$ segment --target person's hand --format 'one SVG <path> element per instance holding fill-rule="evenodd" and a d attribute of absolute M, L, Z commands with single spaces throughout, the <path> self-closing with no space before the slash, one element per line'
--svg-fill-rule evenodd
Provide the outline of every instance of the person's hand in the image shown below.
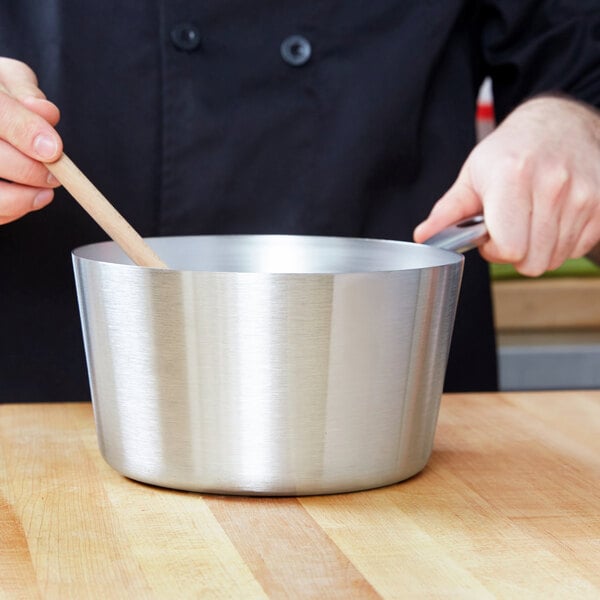
<path fill-rule="evenodd" d="M 451 224 L 482 212 L 491 238 L 479 248 L 481 253 L 490 262 L 512 263 L 522 275 L 536 276 L 559 267 L 567 258 L 582 257 L 600 241 L 600 114 L 592 108 L 570 99 L 555 97 L 539 97 L 526 102 L 512 112 L 497 129 L 477 145 L 465 163 L 456 182 L 436 204 L 428 217 L 414 232 L 414 240 L 420 243 Z"/>
<path fill-rule="evenodd" d="M 60 157 L 62 150 L 62 142 L 54 127 L 58 122 L 60 117 L 58 108 L 48 100 L 38 87 L 36 75 L 27 65 L 16 60 L 0 57 L 0 225 L 17 219 L 29 212 L 44 207 L 53 199 L 54 193 L 53 189 L 60 184 L 49 172 L 42 162 L 52 162 Z"/>

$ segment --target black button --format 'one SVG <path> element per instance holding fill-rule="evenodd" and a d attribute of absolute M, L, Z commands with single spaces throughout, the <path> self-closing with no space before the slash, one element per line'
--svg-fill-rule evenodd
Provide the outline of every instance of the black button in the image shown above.
<path fill-rule="evenodd" d="M 199 31 L 197 27 L 190 23 L 182 23 L 177 25 L 171 30 L 171 34 L 170 36 L 173 43 L 178 49 L 190 52 L 196 49 L 200 44 L 201 40 Z"/>
<path fill-rule="evenodd" d="M 302 66 L 311 58 L 311 44 L 307 39 L 299 35 L 293 35 L 286 38 L 281 45 L 280 50 L 283 60 L 292 66 Z"/>

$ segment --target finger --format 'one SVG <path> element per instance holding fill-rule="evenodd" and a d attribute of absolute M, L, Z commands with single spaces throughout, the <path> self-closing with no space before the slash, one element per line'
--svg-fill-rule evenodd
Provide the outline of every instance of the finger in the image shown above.
<path fill-rule="evenodd" d="M 531 224 L 529 234 L 529 243 L 525 258 L 514 263 L 515 269 L 523 275 L 531 277 L 536 277 L 541 275 L 550 268 L 551 260 L 554 253 L 559 233 L 559 226 L 557 220 L 553 217 L 552 213 L 539 205 L 534 203 L 534 211 L 532 215 Z"/>
<path fill-rule="evenodd" d="M 21 103 L 27 108 L 36 113 L 50 123 L 54 127 L 57 125 L 60 119 L 60 112 L 57 106 L 48 100 L 31 96 L 26 96 L 20 99 Z"/>
<path fill-rule="evenodd" d="M 52 200 L 55 192 L 51 189 L 39 189 L 8 182 L 0 181 L 0 225 L 6 224 L 19 218 L 32 211 L 41 209 L 49 204 Z"/>
<path fill-rule="evenodd" d="M 52 162 L 58 159 L 62 152 L 62 142 L 56 131 L 52 127 L 44 118 L 29 109 L 20 102 L 8 94 L 0 92 L 0 138 L 3 139 L 26 155 L 44 162 Z"/>
<path fill-rule="evenodd" d="M 479 197 L 467 182 L 466 178 L 461 174 L 453 185 L 435 204 L 426 220 L 417 226 L 414 231 L 413 237 L 416 242 L 422 243 L 445 228 L 466 218 L 481 212 L 481 202 Z"/>
<path fill-rule="evenodd" d="M 40 88 L 39 90 L 37 77 L 34 71 L 26 64 L 18 60 L 2 57 L 0 60 L 0 81 L 4 89 L 7 93 L 15 98 L 21 98 L 29 96 L 43 99 L 47 98 Z"/>
<path fill-rule="evenodd" d="M 33 187 L 56 187 L 60 185 L 58 181 L 48 170 L 43 164 L 28 157 L 17 150 L 7 142 L 0 140 L 0 177 L 11 182 L 22 184 Z"/>
<path fill-rule="evenodd" d="M 510 155 L 494 156 L 490 163 L 480 165 L 480 169 L 489 171 L 487 175 L 479 175 L 487 183 L 482 197 L 486 225 L 490 236 L 489 241 L 481 246 L 480 251 L 486 259 L 496 262 L 516 264 L 525 258 L 529 243 L 529 232 L 531 221 L 532 204 L 530 174 L 527 161 Z"/>
<path fill-rule="evenodd" d="M 38 86 L 38 81 L 35 72 L 27 65 L 19 61 L 2 57 L 0 60 L 0 90 L 18 100 L 28 108 L 41 116 L 54 126 L 58 123 L 60 115 L 58 108 L 51 102 L 47 100 L 45 94 Z"/>
<path fill-rule="evenodd" d="M 594 193 L 590 190 L 589 194 L 576 183 L 566 190 L 564 203 L 560 223 L 560 231 L 554 253 L 550 261 L 549 270 L 553 270 L 561 266 L 564 261 L 573 256 L 582 234 L 588 222 L 592 221 L 595 207 L 599 205 L 600 201 L 594 198 Z"/>
<path fill-rule="evenodd" d="M 479 247 L 480 254 L 489 262 L 512 264 L 516 264 L 526 255 L 529 230 L 530 215 L 527 211 L 515 210 L 513 225 L 519 229 L 521 237 L 506 235 L 509 226 L 503 220 L 504 214 L 498 215 L 496 211 L 497 202 L 490 200 L 491 208 L 486 209 L 485 222 L 488 229 L 489 239 Z M 523 208 L 531 204 L 527 197 L 523 201 Z"/>
<path fill-rule="evenodd" d="M 559 259 L 561 255 L 566 258 L 563 254 L 565 246 L 568 242 L 567 238 L 561 239 L 561 233 L 568 219 L 565 203 L 568 195 L 570 177 L 569 170 L 564 166 L 545 163 L 537 168 L 535 174 L 532 178 L 532 194 L 533 200 L 527 252 L 524 258 L 515 264 L 515 268 L 521 273 L 528 276 L 538 276 L 550 269 L 553 258 Z M 565 218 L 565 224 L 560 224 Z"/>
<path fill-rule="evenodd" d="M 589 219 L 584 227 L 570 256 L 572 258 L 579 258 L 587 254 L 591 250 L 597 246 L 600 241 L 600 206 L 594 213 L 593 218 Z"/>

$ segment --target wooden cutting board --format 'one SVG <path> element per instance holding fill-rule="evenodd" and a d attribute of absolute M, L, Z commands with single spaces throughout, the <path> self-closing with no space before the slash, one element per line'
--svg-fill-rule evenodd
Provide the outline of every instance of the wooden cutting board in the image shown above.
<path fill-rule="evenodd" d="M 0 598 L 244 598 L 600 598 L 600 392 L 571 392 L 455 395 L 444 396 L 433 456 L 423 473 L 398 485 L 360 493 L 300 498 L 255 498 L 212 496 L 161 489 L 126 480 L 105 464 L 98 452 L 89 404 L 0 405 Z"/>

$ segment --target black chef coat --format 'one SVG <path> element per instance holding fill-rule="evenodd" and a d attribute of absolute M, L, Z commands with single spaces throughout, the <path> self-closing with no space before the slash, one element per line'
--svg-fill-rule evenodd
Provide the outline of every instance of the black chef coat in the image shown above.
<path fill-rule="evenodd" d="M 0 54 L 25 61 L 38 73 L 41 88 L 62 110 L 60 130 L 67 152 L 143 235 L 222 233 L 276 233 L 362 236 L 410 240 L 413 227 L 426 216 L 433 203 L 453 181 L 475 141 L 474 112 L 477 91 L 485 75 L 493 77 L 499 118 L 528 95 L 558 89 L 594 103 L 600 101 L 600 24 L 598 0 L 561 1 L 527 0 L 393 0 L 297 2 L 287 0 L 125 1 L 19 0 L 0 4 Z M 70 260 L 71 248 L 106 238 L 103 233 L 62 189 L 50 207 L 0 228 L 0 401 L 76 401 L 89 396 Z M 496 387 L 495 352 L 487 267 L 475 251 L 468 255 L 446 384 L 446 390 L 482 390 Z"/>

